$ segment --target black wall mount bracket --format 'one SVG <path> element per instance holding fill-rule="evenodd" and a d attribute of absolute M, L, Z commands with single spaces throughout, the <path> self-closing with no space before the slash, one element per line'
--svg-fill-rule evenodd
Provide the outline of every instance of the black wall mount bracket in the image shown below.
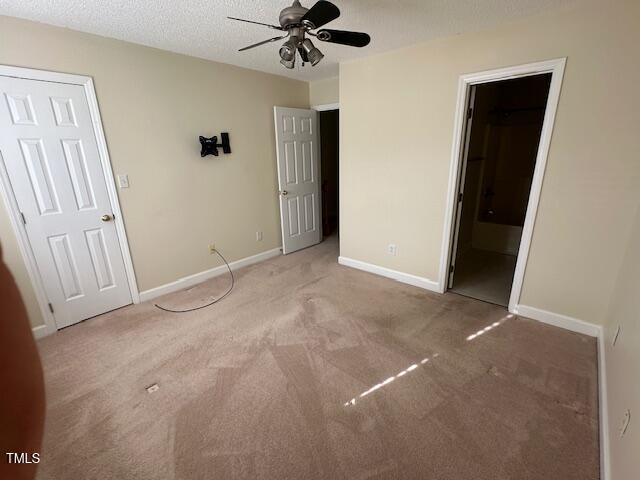
<path fill-rule="evenodd" d="M 206 157 L 204 156 L 211 155 L 218 156 L 218 148 L 222 148 L 223 153 L 227 154 L 231 153 L 231 150 L 229 138 L 229 134 L 225 132 L 220 133 L 221 141 L 220 145 L 216 136 L 209 138 L 202 136 L 198 137 L 201 144 L 201 157 Z"/>

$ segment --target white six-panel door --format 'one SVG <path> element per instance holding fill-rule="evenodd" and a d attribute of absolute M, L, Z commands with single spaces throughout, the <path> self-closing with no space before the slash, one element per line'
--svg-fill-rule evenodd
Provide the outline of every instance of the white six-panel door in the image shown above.
<path fill-rule="evenodd" d="M 318 150 L 319 140 L 317 112 L 310 110 L 279 107 L 274 107 L 281 220 L 283 249 L 283 253 L 287 254 L 320 243 L 321 237 L 319 159 Z"/>
<path fill-rule="evenodd" d="M 132 299 L 117 233 L 86 96 L 82 86 L 69 84 L 0 76 L 0 157 L 9 180 L 11 189 L 23 218 L 29 242 L 46 295 L 53 308 L 57 329 L 105 312 L 131 303 Z"/>

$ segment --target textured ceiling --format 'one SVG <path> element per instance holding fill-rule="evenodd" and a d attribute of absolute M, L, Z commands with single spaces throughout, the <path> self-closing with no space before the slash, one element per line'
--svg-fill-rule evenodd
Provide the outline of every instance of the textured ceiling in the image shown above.
<path fill-rule="evenodd" d="M 369 46 L 362 49 L 316 42 L 326 57 L 315 68 L 308 65 L 290 71 L 280 65 L 278 54 L 279 43 L 272 43 L 244 52 L 237 52 L 238 48 L 275 36 L 280 32 L 265 27 L 226 20 L 226 16 L 235 16 L 277 25 L 279 11 L 290 4 L 291 0 L 6 0 L 0 0 L 0 14 L 24 18 L 203 58 L 305 80 L 313 80 L 337 76 L 339 62 L 412 44 L 429 39 L 482 29 L 522 16 L 534 14 L 576 0 L 333 0 L 343 13 L 340 18 L 329 24 L 327 28 L 364 31 L 371 35 L 372 41 Z M 302 0 L 303 6 L 310 7 L 316 0 Z"/>

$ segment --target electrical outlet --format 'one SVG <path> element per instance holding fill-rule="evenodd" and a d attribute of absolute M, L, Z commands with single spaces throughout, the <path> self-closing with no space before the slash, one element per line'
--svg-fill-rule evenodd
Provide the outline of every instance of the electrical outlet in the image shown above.
<path fill-rule="evenodd" d="M 263 239 L 263 232 L 261 231 L 257 231 L 256 234 L 256 241 L 262 241 Z"/>
<path fill-rule="evenodd" d="M 216 249 L 215 244 L 211 243 L 213 244 L 209 244 L 208 249 L 209 247 L 209 252 L 210 254 L 214 254 L 216 251 Z"/>
<path fill-rule="evenodd" d="M 388 254 L 394 256 L 398 255 L 397 254 L 397 246 L 394 244 L 389 244 L 387 250 Z"/>

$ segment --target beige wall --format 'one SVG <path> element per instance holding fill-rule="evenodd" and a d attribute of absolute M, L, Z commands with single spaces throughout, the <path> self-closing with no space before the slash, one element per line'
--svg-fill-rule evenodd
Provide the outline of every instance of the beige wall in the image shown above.
<path fill-rule="evenodd" d="M 101 37 L 6 17 L 0 17 L 0 63 L 93 76 L 114 172 L 129 174 L 131 188 L 118 191 L 139 288 L 143 291 L 216 266 L 219 262 L 207 250 L 212 241 L 229 260 L 235 260 L 280 246 L 279 218 L 272 106 L 309 107 L 307 83 L 218 63 L 211 62 Z M 0 209 L 0 233 L 4 254 L 27 302 L 33 326 L 43 323 L 3 205 Z M 222 131 L 229 131 L 233 154 L 216 157 L 200 158 L 198 136 L 218 134 Z M 257 243 L 255 233 L 259 230 L 264 232 L 264 240 Z"/>
<path fill-rule="evenodd" d="M 640 190 L 640 164 L 638 154 L 640 64 L 636 60 L 635 46 L 640 45 L 640 1 L 585 2 L 487 31 L 460 35 L 342 64 L 340 71 L 341 135 L 341 255 L 438 281 L 458 79 L 461 74 L 568 56 L 563 86 L 520 303 L 602 325 L 630 230 L 630 218 Z M 388 243 L 398 244 L 397 257 L 385 254 Z"/>
<path fill-rule="evenodd" d="M 339 81 L 338 76 L 334 78 L 332 78 L 309 82 L 309 101 L 311 106 L 339 103 Z"/>
<path fill-rule="evenodd" d="M 610 304 L 605 332 L 605 348 L 610 447 L 611 459 L 611 480 L 629 480 L 637 478 L 640 467 L 640 424 L 637 419 L 640 411 L 640 325 L 640 207 L 636 213 L 632 235 L 624 252 L 622 268 L 617 280 L 613 296 Z M 623 422 L 624 411 L 631 409 L 632 421 L 624 437 L 620 438 L 620 428 Z M 612 342 L 619 324 L 621 329 L 615 348 Z"/>

